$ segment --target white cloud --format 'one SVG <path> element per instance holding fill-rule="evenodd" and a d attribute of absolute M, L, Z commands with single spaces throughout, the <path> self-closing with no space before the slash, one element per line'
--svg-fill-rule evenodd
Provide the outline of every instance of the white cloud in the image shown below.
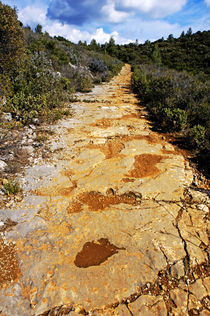
<path fill-rule="evenodd" d="M 18 11 L 18 16 L 20 21 L 21 20 L 24 25 L 29 25 L 34 27 L 38 24 L 42 25 L 44 31 L 48 32 L 52 36 L 61 36 L 75 43 L 77 43 L 79 40 L 84 41 L 86 40 L 89 43 L 93 38 L 99 43 L 104 43 L 109 41 L 110 37 L 113 37 L 118 44 L 127 43 L 131 42 L 131 40 L 120 36 L 120 34 L 116 31 L 109 33 L 104 32 L 103 28 L 99 28 L 95 29 L 92 33 L 87 31 L 83 31 L 71 25 L 65 23 L 63 24 L 57 21 L 51 20 L 46 17 L 47 12 L 47 8 L 43 7 L 28 6 Z"/>
<path fill-rule="evenodd" d="M 185 4 L 186 4 L 187 0 L 174 0 L 176 1 L 166 0 L 162 1 L 158 0 L 115 0 L 116 5 L 118 8 L 125 9 L 137 10 L 143 13 L 149 14 L 150 15 L 154 18 L 158 18 L 170 15 L 171 14 L 175 13 L 181 10 Z M 205 0 L 208 1 L 210 0 Z"/>
<path fill-rule="evenodd" d="M 26 6 L 26 7 L 20 10 L 19 9 L 18 16 L 19 20 L 25 25 L 29 25 L 33 27 L 38 24 L 44 25 L 46 19 L 47 7 L 42 7 L 30 6 Z"/>
<path fill-rule="evenodd" d="M 121 37 L 119 33 L 116 31 L 113 32 L 109 34 L 104 32 L 103 28 L 99 28 L 90 36 L 91 40 L 94 39 L 99 43 L 104 43 L 109 41 L 110 37 L 113 37 L 116 43 L 120 44 L 129 43 L 132 41 L 132 40 Z"/>
<path fill-rule="evenodd" d="M 44 26 L 43 30 L 48 32 L 51 36 L 62 36 L 75 43 L 77 43 L 79 40 L 84 41 L 86 40 L 89 44 L 93 38 L 94 39 L 99 43 L 104 43 L 109 41 L 110 37 L 113 37 L 118 44 L 127 43 L 132 42 L 130 41 L 132 40 L 121 37 L 118 32 L 115 31 L 111 33 L 108 33 L 104 32 L 103 28 L 99 28 L 97 29 L 92 33 L 86 31 L 82 31 L 71 26 L 67 24 L 62 24 L 58 22 L 55 22 L 50 25 L 49 24 Z"/>
<path fill-rule="evenodd" d="M 107 19 L 109 22 L 114 23 L 118 23 L 122 21 L 128 17 L 129 15 L 129 13 L 124 12 L 116 10 L 113 2 L 109 0 L 108 1 L 106 5 L 102 7 L 101 12 Z"/>
<path fill-rule="evenodd" d="M 210 0 L 205 0 L 206 5 L 209 6 L 210 6 Z"/>

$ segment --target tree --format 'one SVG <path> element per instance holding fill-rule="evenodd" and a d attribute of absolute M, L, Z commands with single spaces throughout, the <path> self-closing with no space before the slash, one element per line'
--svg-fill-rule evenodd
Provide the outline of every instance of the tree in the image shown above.
<path fill-rule="evenodd" d="M 15 7 L 13 10 L 10 6 L 2 4 L 0 1 L 0 74 L 7 74 L 12 72 L 18 65 L 22 59 L 24 52 L 24 39 L 23 30 L 17 18 L 17 13 Z"/>
<path fill-rule="evenodd" d="M 106 50 L 108 53 L 109 54 L 112 56 L 116 56 L 117 54 L 117 47 L 115 43 L 115 41 L 113 37 L 110 37 L 110 39 L 107 45 Z"/>
<path fill-rule="evenodd" d="M 187 36 L 191 36 L 192 34 L 192 28 L 190 27 L 186 33 Z"/>
<path fill-rule="evenodd" d="M 152 43 L 148 40 L 146 40 L 144 44 L 147 45 L 151 44 Z"/>
<path fill-rule="evenodd" d="M 167 39 L 168 41 L 172 41 L 174 39 L 173 34 L 169 34 L 168 38 Z"/>
<path fill-rule="evenodd" d="M 100 46 L 101 45 L 97 43 L 95 39 L 92 39 L 89 46 L 90 46 L 91 49 L 96 51 L 99 50 Z"/>
<path fill-rule="evenodd" d="M 14 78 L 14 71 L 19 68 L 23 60 L 25 47 L 24 48 L 23 30 L 17 18 L 16 8 L 12 9 L 10 6 L 2 4 L 0 1 L 0 104 L 2 103 L 2 99 L 6 96 L 12 94 L 12 82 Z"/>
<path fill-rule="evenodd" d="M 42 25 L 38 24 L 37 25 L 35 29 L 35 32 L 39 34 L 43 33 L 42 32 Z"/>
<path fill-rule="evenodd" d="M 185 36 L 185 34 L 183 30 L 180 36 L 180 38 L 184 38 Z"/>
<path fill-rule="evenodd" d="M 157 44 L 156 43 L 152 52 L 151 57 L 154 63 L 158 64 L 156 65 L 161 65 L 162 61 L 161 60 L 161 56 L 159 48 Z"/>

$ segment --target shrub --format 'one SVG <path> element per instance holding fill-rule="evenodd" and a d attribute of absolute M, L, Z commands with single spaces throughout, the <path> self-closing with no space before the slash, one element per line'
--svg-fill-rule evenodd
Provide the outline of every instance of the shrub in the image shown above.
<path fill-rule="evenodd" d="M 192 147 L 193 148 L 199 151 L 200 151 L 204 148 L 205 144 L 205 128 L 203 126 L 199 125 L 196 125 L 189 129 L 189 130 L 187 134 L 187 139 Z"/>
<path fill-rule="evenodd" d="M 107 72 L 108 70 L 107 64 L 106 66 L 104 62 L 102 59 L 96 58 L 92 58 L 89 63 L 89 68 L 91 71 L 92 72 Z"/>
<path fill-rule="evenodd" d="M 209 159 L 209 137 L 210 115 L 209 100 L 210 92 L 210 86 L 208 81 L 204 82 L 200 81 L 198 76 L 195 76 L 186 72 L 180 72 L 153 65 L 142 65 L 138 67 L 134 67 L 134 72 L 132 78 L 132 84 L 134 89 L 138 94 L 140 98 L 146 105 L 159 127 L 161 127 L 163 131 L 173 131 L 180 132 L 189 147 L 194 150 L 197 156 L 202 157 L 202 160 Z"/>
<path fill-rule="evenodd" d="M 6 180 L 4 180 L 3 183 L 3 188 L 6 195 L 12 195 L 10 194 L 15 195 L 22 191 L 21 190 L 20 184 L 16 181 L 14 181 L 10 179 Z"/>
<path fill-rule="evenodd" d="M 47 107 L 47 99 L 46 95 L 42 95 L 34 96 L 30 94 L 27 95 L 23 92 L 18 92 L 18 93 L 8 100 L 8 104 L 7 105 L 10 111 L 14 117 L 25 125 L 31 122 L 45 111 Z"/>
<path fill-rule="evenodd" d="M 79 84 L 79 91 L 82 92 L 90 92 L 93 86 L 92 81 L 87 75 L 84 75 L 80 77 Z"/>
<path fill-rule="evenodd" d="M 16 9 L 12 9 L 11 7 L 0 2 L 0 73 L 9 74 L 18 66 L 20 65 L 23 57 L 25 48 L 24 44 L 23 35 L 23 31 L 17 18 L 17 14 Z"/>
<path fill-rule="evenodd" d="M 187 125 L 187 115 L 185 111 L 178 108 L 163 108 L 161 112 L 162 115 L 161 118 L 163 125 L 167 127 L 167 130 L 171 128 L 173 130 L 177 131 L 184 130 Z"/>

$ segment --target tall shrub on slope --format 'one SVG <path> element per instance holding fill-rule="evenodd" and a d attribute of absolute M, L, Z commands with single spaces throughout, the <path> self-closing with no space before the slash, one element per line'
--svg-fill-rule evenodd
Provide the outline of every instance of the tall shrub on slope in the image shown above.
<path fill-rule="evenodd" d="M 20 23 L 17 18 L 17 13 L 15 7 L 13 10 L 10 6 L 2 4 L 0 1 L 0 97 L 4 96 L 8 92 L 9 84 L 14 78 L 14 72 L 20 65 L 24 55 L 24 49 L 25 51 L 23 36 L 23 31 Z"/>

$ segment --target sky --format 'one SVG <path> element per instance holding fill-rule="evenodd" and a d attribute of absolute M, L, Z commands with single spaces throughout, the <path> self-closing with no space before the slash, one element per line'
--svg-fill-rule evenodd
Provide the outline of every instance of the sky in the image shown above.
<path fill-rule="evenodd" d="M 116 43 L 123 44 L 137 41 L 142 44 L 147 40 L 153 41 L 163 37 L 167 39 L 168 35 L 172 33 L 174 37 L 180 36 L 181 32 L 186 31 L 191 27 L 193 32 L 201 31 L 210 29 L 210 0 L 14 0 L 1 0 L 1 2 L 17 8 L 18 16 L 20 21 L 34 29 L 37 24 L 41 24 L 44 31 L 48 32 L 51 36 L 62 36 L 77 44 L 78 40 L 90 42 L 93 38 L 99 43 L 104 43 L 109 41 L 110 37 L 114 38 Z"/>

